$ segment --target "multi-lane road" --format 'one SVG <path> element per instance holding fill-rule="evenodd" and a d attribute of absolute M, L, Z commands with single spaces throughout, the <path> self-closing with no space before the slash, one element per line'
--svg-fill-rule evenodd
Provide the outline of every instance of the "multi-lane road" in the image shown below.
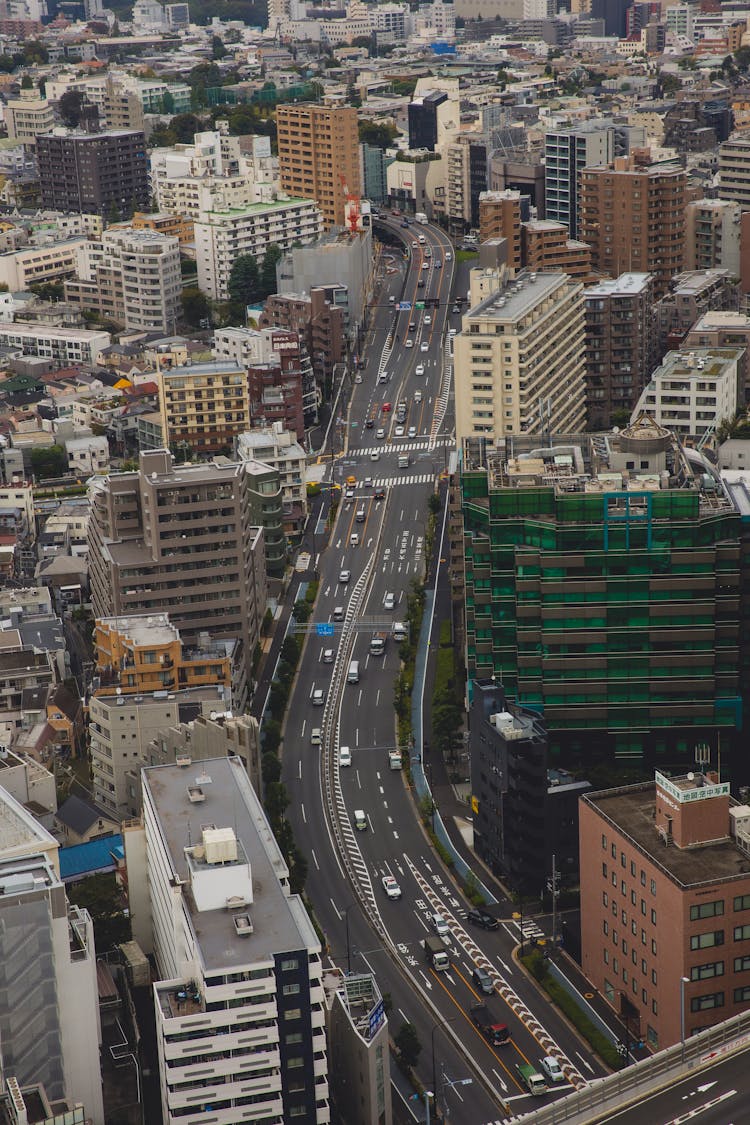
<path fill-rule="evenodd" d="M 384 218 L 379 221 L 404 242 L 409 258 L 387 247 L 381 257 L 381 276 L 363 355 L 364 365 L 354 385 L 344 427 L 343 453 L 331 464 L 332 480 L 343 488 L 328 548 L 318 559 L 320 586 L 313 622 L 333 625 L 332 637 L 308 635 L 285 726 L 282 773 L 293 801 L 289 811 L 297 839 L 309 858 L 308 892 L 337 964 L 358 971 L 370 969 L 393 1002 L 392 1025 L 408 1020 L 416 1026 L 424 1049 L 419 1071 L 425 1085 L 437 1094 L 438 1107 L 460 1121 L 495 1122 L 532 1107 L 515 1067 L 552 1052 L 564 1063 L 569 1089 L 603 1071 L 546 1003 L 539 1017 L 539 998 L 512 959 L 520 933 L 510 917 L 494 932 L 475 931 L 466 920 L 468 906 L 429 845 L 401 771 L 389 769 L 388 750 L 397 747 L 393 691 L 399 664 L 397 643 L 389 636 L 383 656 L 369 654 L 373 632 L 388 632 L 402 618 L 411 581 L 423 578 L 429 497 L 444 466 L 451 428 L 448 375 L 448 329 L 460 319 L 451 313 L 455 258 L 443 232 Z M 488 1001 L 496 1020 L 507 1024 L 513 1037 L 507 1047 L 489 1045 L 470 1020 L 470 1007 L 484 999 L 471 976 L 477 965 L 490 970 L 499 992 Z M 440 912 L 450 925 L 451 968 L 435 973 L 426 962 L 421 943 L 432 931 L 430 915 Z M 403 892 L 399 901 L 386 897 L 382 877 L 393 876 Z M 358 682 L 347 682 L 351 660 L 358 662 Z M 351 765 L 340 766 L 341 747 L 349 747 Z M 355 812 L 363 811 L 366 827 L 359 831 L 354 824 Z M 395 417 L 400 402 L 407 404 L 403 422 Z M 424 300 L 440 302 L 436 307 L 416 308 Z M 311 738 L 316 729 L 322 730 L 320 747 Z"/>

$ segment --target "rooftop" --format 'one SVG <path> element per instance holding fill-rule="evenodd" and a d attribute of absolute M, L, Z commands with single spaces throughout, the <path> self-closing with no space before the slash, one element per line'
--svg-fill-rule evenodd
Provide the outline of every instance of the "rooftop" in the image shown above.
<path fill-rule="evenodd" d="M 250 204 L 235 207 L 217 208 L 209 212 L 202 213 L 200 220 L 196 220 L 196 226 L 205 223 L 220 222 L 248 217 L 259 216 L 275 211 L 279 211 L 294 207 L 300 207 L 304 206 L 316 208 L 315 201 L 307 198 L 287 197 L 280 196 L 273 201 Z"/>
<path fill-rule="evenodd" d="M 652 274 L 644 272 L 623 273 L 617 278 L 604 280 L 586 289 L 585 294 L 585 299 L 621 295 L 635 295 L 643 291 L 647 286 Z"/>
<path fill-rule="evenodd" d="M 686 848 L 665 845 L 655 826 L 654 814 L 656 795 L 656 782 L 586 794 L 582 799 L 592 806 L 672 880 L 683 887 L 694 887 L 703 883 L 731 879 L 750 874 L 750 857 L 740 850 L 732 839 Z M 729 823 L 727 823 L 727 837 L 729 837 Z"/>
<path fill-rule="evenodd" d="M 144 800 L 152 801 L 173 872 L 183 884 L 183 906 L 191 922 L 206 971 L 271 960 L 275 954 L 302 949 L 319 950 L 320 945 L 300 897 L 288 893 L 288 869 L 240 758 L 215 758 L 187 768 L 174 764 L 143 769 Z M 219 908 L 198 910 L 192 885 L 196 866 L 211 866 L 185 854 L 187 849 L 200 843 L 207 824 L 221 829 L 231 825 L 237 840 L 238 860 L 218 866 L 216 874 L 237 866 L 239 883 L 246 861 L 250 866 L 252 897 L 249 909 L 252 929 L 241 934 L 226 901 Z M 202 794 L 202 800 L 190 800 L 189 788 Z"/>
<path fill-rule="evenodd" d="M 536 307 L 544 298 L 549 297 L 565 282 L 570 281 L 569 276 L 561 271 L 547 271 L 539 273 L 527 271 L 523 271 L 466 313 L 470 320 L 485 318 L 492 321 L 515 321 L 520 319 Z"/>
<path fill-rule="evenodd" d="M 176 378 L 183 378 L 188 377 L 193 378 L 205 375 L 244 374 L 245 368 L 228 359 L 195 363 L 185 366 L 180 366 L 162 370 L 161 375 L 163 380 L 170 381 Z"/>
<path fill-rule="evenodd" d="M 119 634 L 126 640 L 135 645 L 155 645 L 168 644 L 181 638 L 178 629 L 171 624 L 166 614 L 145 614 L 143 615 L 129 615 L 125 617 L 111 617 L 98 619 L 98 624 L 111 631 Z"/>
<path fill-rule="evenodd" d="M 649 384 L 650 388 L 661 379 L 683 379 L 687 381 L 702 381 L 720 378 L 733 366 L 740 362 L 744 353 L 743 348 L 725 348 L 721 349 L 697 347 L 688 351 L 681 350 L 667 352 L 659 368 L 655 369 Z"/>

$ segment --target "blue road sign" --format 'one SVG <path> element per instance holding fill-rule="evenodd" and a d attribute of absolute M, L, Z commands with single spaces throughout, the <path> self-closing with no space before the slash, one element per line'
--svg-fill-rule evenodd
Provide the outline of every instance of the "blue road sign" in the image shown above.
<path fill-rule="evenodd" d="M 401 301 L 398 305 L 399 311 L 410 311 L 412 306 L 411 307 L 411 302 L 405 301 Z"/>
<path fill-rule="evenodd" d="M 321 637 L 334 636 L 334 627 L 333 623 L 317 623 L 316 628 L 316 634 Z"/>

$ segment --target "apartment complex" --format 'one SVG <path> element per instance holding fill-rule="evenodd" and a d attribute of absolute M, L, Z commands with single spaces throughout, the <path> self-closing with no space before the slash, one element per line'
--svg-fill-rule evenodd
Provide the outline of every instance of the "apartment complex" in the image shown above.
<path fill-rule="evenodd" d="M 659 298 L 666 292 L 674 275 L 683 269 L 685 250 L 685 193 L 687 180 L 685 171 L 677 165 L 638 166 L 632 158 L 621 157 L 612 164 L 585 168 L 581 173 L 580 183 L 578 236 L 591 246 L 593 268 L 613 276 L 628 271 L 653 273 L 655 297 Z"/>
<path fill-rule="evenodd" d="M 248 379 L 244 367 L 232 361 L 210 361 L 163 369 L 159 377 L 159 400 L 164 444 L 172 448 L 183 447 L 200 455 L 231 450 L 235 437 L 250 426 Z"/>
<path fill-rule="evenodd" d="M 58 842 L 21 803 L 0 786 L 0 1060 L 5 1081 L 13 1078 L 22 1086 L 41 1083 L 50 1098 L 82 1103 L 93 1125 L 103 1125 L 104 1115 L 99 1057 L 100 1029 L 93 925 L 87 910 L 69 904 L 60 877 Z"/>
<path fill-rule="evenodd" d="M 54 106 L 45 98 L 39 97 L 35 90 L 21 91 L 20 97 L 8 99 L 5 110 L 5 120 L 8 132 L 8 139 L 27 145 L 34 146 L 38 135 L 51 132 L 55 124 Z"/>
<path fill-rule="evenodd" d="M 145 136 L 141 130 L 113 130 L 94 134 L 54 133 L 39 137 L 36 146 L 42 205 L 53 210 L 96 213 L 108 218 L 113 211 L 120 215 L 144 208 L 149 202 L 148 167 Z"/>
<path fill-rule="evenodd" d="M 76 237 L 40 246 L 27 246 L 0 254 L 0 281 L 6 285 L 11 292 L 22 291 L 32 284 L 47 281 L 57 281 L 74 275 L 78 267 L 78 258 L 81 247 L 85 245 L 85 239 Z"/>
<path fill-rule="evenodd" d="M 742 246 L 742 208 L 739 203 L 727 200 L 703 199 L 688 203 L 685 209 L 686 219 L 686 238 L 685 269 L 692 270 L 723 268 L 738 276 L 741 272 L 741 257 L 750 258 L 750 245 Z"/>
<path fill-rule="evenodd" d="M 583 972 L 614 1009 L 632 1016 L 636 1031 L 653 1050 L 667 1047 L 747 1008 L 750 999 L 750 808 L 731 799 L 729 786 L 714 771 L 698 771 L 669 777 L 656 770 L 654 782 L 585 795 L 580 806 L 580 872 Z"/>
<path fill-rule="evenodd" d="M 111 342 L 110 333 L 103 331 L 57 327 L 41 324 L 15 322 L 7 325 L 0 324 L 0 347 L 19 350 L 24 356 L 39 356 L 49 359 L 56 366 L 65 367 L 77 364 L 95 365 L 100 352 L 109 347 Z"/>
<path fill-rule="evenodd" d="M 296 243 L 305 244 L 313 242 L 322 235 L 323 217 L 315 202 L 305 198 L 281 198 L 271 202 L 202 212 L 194 225 L 199 287 L 214 300 L 227 300 L 230 296 L 228 286 L 233 264 L 240 255 L 251 255 L 261 261 L 269 245 L 274 244 L 287 252 Z"/>
<path fill-rule="evenodd" d="M 478 436 L 491 442 L 512 433 L 557 433 L 582 428 L 585 415 L 584 386 L 584 330 L 582 286 L 561 272 L 537 273 L 524 271 L 511 281 L 501 277 L 491 285 L 491 294 L 464 315 L 462 332 L 454 338 L 456 418 L 457 440 Z"/>
<path fill-rule="evenodd" d="M 669 351 L 642 391 L 634 411 L 634 418 L 643 410 L 682 439 L 698 440 L 713 433 L 723 422 L 733 420 L 741 400 L 740 392 L 742 377 L 740 366 L 744 355 L 741 349 L 696 348 L 690 351 Z"/>
<path fill-rule="evenodd" d="M 741 132 L 728 138 L 719 146 L 719 199 L 730 200 L 739 203 L 745 208 L 750 208 L 750 138 Z"/>
<path fill-rule="evenodd" d="M 278 106 L 276 115 L 280 181 L 282 189 L 293 197 L 314 200 L 322 213 L 326 227 L 344 225 L 346 192 L 360 194 L 360 180 L 358 133 L 358 114 L 356 108 L 306 104 Z"/>
<path fill-rule="evenodd" d="M 691 328 L 701 316 L 709 312 L 713 314 L 724 311 L 736 313 L 739 308 L 740 288 L 737 277 L 725 269 L 688 271 L 680 274 L 673 279 L 666 294 L 655 303 L 653 312 L 658 358 L 662 357 L 668 350 L 679 347 Z"/>
<path fill-rule="evenodd" d="M 502 238 L 507 240 L 507 264 L 510 268 L 519 269 L 522 263 L 521 250 L 521 224 L 529 215 L 529 199 L 518 191 L 508 189 L 504 191 L 482 192 L 479 197 L 479 238 L 482 243 L 488 240 Z"/>
<path fill-rule="evenodd" d="M 305 292 L 294 294 L 273 293 L 266 300 L 263 311 L 258 321 L 260 327 L 276 327 L 296 331 L 305 339 L 315 378 L 321 385 L 332 379 L 334 366 L 345 359 L 350 320 L 348 290 L 344 285 L 335 283 L 328 285 L 313 285 Z"/>
<path fill-rule="evenodd" d="M 683 341 L 683 349 L 687 351 L 697 348 L 740 348 L 743 352 L 740 367 L 741 373 L 739 383 L 740 403 L 750 402 L 750 315 L 743 313 L 726 310 L 710 310 L 703 313 L 693 324 Z"/>
<path fill-rule="evenodd" d="M 266 326 L 258 331 L 239 328 L 217 329 L 214 338 L 214 350 L 217 356 L 233 360 L 248 371 L 250 426 L 265 428 L 278 423 L 295 434 L 298 440 L 304 440 L 305 426 L 315 419 L 317 408 L 317 392 L 313 370 L 309 355 L 299 332 Z"/>
<path fill-rule="evenodd" d="M 545 218 L 563 223 L 567 228 L 571 238 L 581 238 L 588 241 L 579 229 L 580 203 L 579 195 L 581 175 L 584 169 L 592 166 L 608 164 L 614 157 L 614 132 L 613 127 L 599 123 L 584 123 L 574 129 L 559 129 L 546 131 L 544 143 L 544 178 Z"/>
<path fill-rule="evenodd" d="M 305 451 L 294 433 L 284 428 L 283 423 L 277 422 L 270 427 L 254 429 L 240 435 L 236 441 L 236 453 L 241 460 L 255 460 L 273 468 L 278 474 L 281 489 L 283 524 L 287 537 L 299 534 L 303 531 L 307 516 L 307 503 L 306 482 L 307 460 Z"/>
<path fill-rule="evenodd" d="M 463 516 L 461 560 L 456 558 L 456 587 L 464 586 L 468 679 L 497 677 L 508 701 L 543 713 L 552 757 L 568 762 L 634 761 L 669 769 L 684 766 L 696 743 L 721 744 L 722 754 L 730 757 L 739 721 L 738 701 L 746 631 L 741 600 L 742 538 L 740 510 L 708 462 L 646 416 L 618 432 L 594 435 L 558 433 L 548 441 L 516 433 L 495 450 L 484 449 L 481 442 L 464 442 L 460 480 Z"/>
<path fill-rule="evenodd" d="M 587 428 L 592 431 L 606 429 L 614 425 L 616 413 L 622 423 L 624 413 L 630 414 L 640 392 L 649 379 L 655 363 L 655 342 L 652 324 L 653 278 L 649 273 L 626 273 L 615 279 L 603 281 L 587 289 L 585 295 Z"/>
<path fill-rule="evenodd" d="M 591 249 L 586 243 L 569 238 L 567 230 L 564 224 L 548 219 L 527 220 L 521 224 L 521 244 L 522 264 L 530 270 L 545 270 L 560 271 L 585 284 L 590 284 L 593 280 L 591 261 Z"/>
<path fill-rule="evenodd" d="M 251 524 L 247 485 L 242 465 L 219 458 L 207 463 L 177 465 L 167 450 L 141 452 L 138 470 L 113 474 L 90 481 L 91 518 L 88 531 L 90 578 L 94 613 L 97 618 L 167 612 L 185 640 L 194 644 L 205 630 L 217 638 L 241 638 L 248 668 L 259 636 L 260 623 L 266 608 L 265 562 L 262 529 Z"/>
<path fill-rule="evenodd" d="M 263 808 L 238 758 L 214 758 L 194 767 L 189 762 L 144 769 L 142 826 L 125 826 L 124 841 L 135 936 L 146 953 L 154 953 L 159 979 L 155 985 L 157 1041 L 164 1125 L 199 1125 L 209 1115 L 219 1125 L 262 1119 L 277 1122 L 299 1119 L 322 1125 L 330 1120 L 324 990 L 320 943 L 299 895 L 290 892 L 288 869 L 268 824 Z"/>
<path fill-rule="evenodd" d="M 178 238 L 147 230 L 116 228 L 104 232 L 100 243 L 88 243 L 78 251 L 77 277 L 65 282 L 65 300 L 122 323 L 127 329 L 173 333 L 180 315 L 182 284 Z"/>

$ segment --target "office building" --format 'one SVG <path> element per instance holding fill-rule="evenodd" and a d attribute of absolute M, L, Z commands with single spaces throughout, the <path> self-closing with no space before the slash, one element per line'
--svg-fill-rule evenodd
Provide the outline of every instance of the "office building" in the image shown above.
<path fill-rule="evenodd" d="M 178 238 L 147 230 L 120 228 L 105 231 L 100 242 L 87 244 L 78 250 L 77 278 L 65 281 L 65 300 L 118 322 L 128 329 L 152 332 L 174 333 L 181 310 L 182 284 Z"/>
<path fill-rule="evenodd" d="M 525 271 L 513 280 L 504 277 L 491 285 L 491 294 L 464 315 L 462 332 L 454 338 L 456 425 L 457 440 L 476 436 L 492 442 L 512 433 L 559 433 L 582 427 L 585 415 L 584 378 L 584 328 L 582 286 L 560 272 L 537 274 Z"/>
<path fill-rule="evenodd" d="M 734 348 L 742 349 L 743 353 L 740 363 L 740 377 L 739 382 L 741 403 L 750 402 L 750 315 L 738 312 L 717 310 L 707 310 L 693 324 L 683 341 L 683 350 L 688 351 L 698 348 L 711 348 L 715 349 Z"/>
<path fill-rule="evenodd" d="M 250 424 L 249 395 L 247 373 L 240 364 L 230 361 L 209 361 L 162 369 L 159 374 L 159 404 L 165 446 L 201 455 L 231 451 L 236 436 L 248 428 Z"/>
<path fill-rule="evenodd" d="M 88 134 L 50 134 L 39 137 L 36 146 L 42 205 L 53 210 L 96 213 L 108 218 L 114 213 L 119 217 L 145 207 L 149 203 L 148 165 L 144 132 L 137 130 L 115 130 L 107 132 Z"/>
<path fill-rule="evenodd" d="M 440 107 L 445 106 L 446 110 L 450 109 L 447 94 L 439 90 L 426 92 L 423 96 L 413 98 L 408 107 L 409 150 L 426 150 L 434 153 L 438 140 Z"/>
<path fill-rule="evenodd" d="M 229 281 L 235 260 L 242 255 L 251 255 L 261 262 L 269 245 L 274 244 L 287 252 L 297 243 L 304 244 L 316 241 L 322 233 L 323 223 L 321 212 L 313 201 L 300 198 L 280 198 L 272 202 L 203 212 L 194 224 L 197 266 L 197 279 L 199 287 L 214 300 L 229 300 Z"/>
<path fill-rule="evenodd" d="M 87 910 L 69 904 L 60 877 L 58 841 L 16 800 L 0 786 L 0 1012 L 0 1059 L 5 1080 L 15 1079 L 22 1087 L 40 1083 L 50 1098 L 82 1103 L 93 1125 L 103 1125 L 104 1119 L 99 1053 L 101 1039 L 93 926 Z"/>
<path fill-rule="evenodd" d="M 50 133 L 55 125 L 54 108 L 47 99 L 39 96 L 35 90 L 22 91 L 18 98 L 8 100 L 5 109 L 5 120 L 8 132 L 8 139 L 35 147 L 37 135 Z"/>
<path fill-rule="evenodd" d="M 577 886 L 578 877 L 578 798 L 590 787 L 587 781 L 575 780 L 564 771 L 551 768 L 545 726 L 538 713 L 508 704 L 499 685 L 492 681 L 473 681 L 469 725 L 474 839 L 472 844 L 478 856 L 516 893 L 543 895 L 554 865 L 562 886 Z"/>
<path fill-rule="evenodd" d="M 463 521 L 463 568 L 455 573 L 465 590 L 466 662 L 469 680 L 497 678 L 508 701 L 543 714 L 552 760 L 565 763 L 632 762 L 665 769 L 684 768 L 696 744 L 721 745 L 722 761 L 730 761 L 741 720 L 740 677 L 746 662 L 740 589 L 742 570 L 742 522 L 739 509 L 708 462 L 646 416 L 619 431 L 603 435 L 556 434 L 548 439 L 516 433 L 492 451 L 479 441 L 464 442 L 461 478 Z"/>
<path fill-rule="evenodd" d="M 690 270 L 726 269 L 739 276 L 741 272 L 741 220 L 742 208 L 739 203 L 727 200 L 701 199 L 687 204 L 685 209 L 686 221 L 686 238 L 685 269 Z M 750 266 L 750 245 L 745 245 L 744 254 L 748 259 L 746 267 Z"/>
<path fill-rule="evenodd" d="M 740 404 L 741 364 L 743 353 L 741 349 L 729 348 L 717 349 L 708 347 L 668 352 L 641 393 L 633 414 L 633 419 L 642 411 L 646 412 L 659 424 L 669 429 L 682 440 L 691 439 L 697 441 L 714 433 L 722 424 L 734 418 Z"/>
<path fill-rule="evenodd" d="M 392 1125 L 393 1118 L 390 1085 L 390 1059 L 388 1022 L 381 994 L 374 976 L 368 973 L 345 973 L 335 968 L 329 968 L 323 978 L 326 999 L 331 1099 L 342 1121 L 360 1122 L 367 1125 Z"/>
<path fill-rule="evenodd" d="M 666 292 L 674 275 L 683 270 L 685 250 L 685 195 L 687 179 L 685 171 L 677 165 L 637 165 L 632 158 L 620 157 L 610 165 L 587 167 L 581 172 L 578 237 L 591 245 L 593 269 L 612 275 L 628 272 L 649 272 L 653 274 L 655 295 L 658 299 Z"/>
<path fill-rule="evenodd" d="M 199 768 L 171 764 L 142 770 L 143 824 L 126 826 L 123 835 L 135 939 L 156 961 L 156 1033 L 164 1125 L 199 1125 L 209 1114 L 216 1125 L 235 1125 L 243 1121 L 303 1121 L 323 1125 L 330 1120 L 321 945 L 299 895 L 291 893 L 288 870 L 258 798 L 239 759 L 223 757 L 201 762 Z"/>
<path fill-rule="evenodd" d="M 250 523 L 247 485 L 242 465 L 219 458 L 207 463 L 176 465 L 168 450 L 140 452 L 138 470 L 116 473 L 90 481 L 89 563 L 93 612 L 97 618 L 167 612 L 185 641 L 194 644 L 206 630 L 215 638 L 240 638 L 243 646 L 246 664 L 249 668 L 266 606 L 265 562 L 262 529 Z"/>
<path fill-rule="evenodd" d="M 360 195 L 358 116 L 356 108 L 306 104 L 278 105 L 276 116 L 280 182 L 283 190 L 293 197 L 314 200 L 322 213 L 326 228 L 344 225 L 344 207 L 347 192 Z"/>
<path fill-rule="evenodd" d="M 445 188 L 443 208 L 451 230 L 461 233 L 478 226 L 480 219 L 480 198 L 487 189 L 488 138 L 485 134 L 467 134 L 457 136 L 455 140 L 443 146 L 443 162 L 445 169 Z"/>
<path fill-rule="evenodd" d="M 665 1048 L 748 1008 L 750 997 L 750 809 L 730 797 L 730 786 L 713 771 L 699 767 L 691 773 L 668 776 L 656 770 L 653 782 L 584 795 L 580 808 L 582 967 L 590 982 L 615 1010 L 629 1017 L 630 1030 L 653 1050 Z"/>
<path fill-rule="evenodd" d="M 719 166 L 718 189 L 719 199 L 737 202 L 745 208 L 750 208 L 750 138 L 742 132 L 729 137 L 719 146 Z"/>
<path fill-rule="evenodd" d="M 574 129 L 549 130 L 545 133 L 544 148 L 544 217 L 565 224 L 571 238 L 585 237 L 579 233 L 580 204 L 579 199 L 580 176 L 584 168 L 608 163 L 614 156 L 614 131 L 611 125 L 594 122 L 582 124 Z"/>
<path fill-rule="evenodd" d="M 529 199 L 530 204 L 536 208 L 538 218 L 544 218 L 546 214 L 545 207 L 545 169 L 542 163 L 524 162 L 520 160 L 507 160 L 502 153 L 491 155 L 489 163 L 489 190 L 496 191 L 516 190 Z"/>
<path fill-rule="evenodd" d="M 612 280 L 602 281 L 588 288 L 585 294 L 587 428 L 591 431 L 606 429 L 629 418 L 638 396 L 650 377 L 656 361 L 652 320 L 653 280 L 650 274 L 628 273 Z"/>

